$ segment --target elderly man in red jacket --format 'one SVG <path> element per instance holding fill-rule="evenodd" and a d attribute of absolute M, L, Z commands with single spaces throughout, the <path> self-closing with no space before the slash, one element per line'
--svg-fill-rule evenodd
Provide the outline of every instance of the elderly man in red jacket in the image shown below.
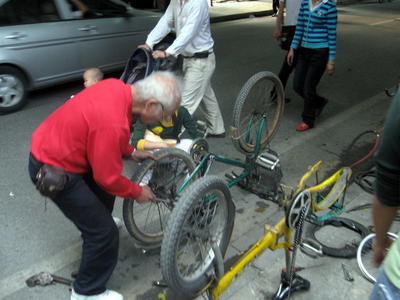
<path fill-rule="evenodd" d="M 118 231 L 111 214 L 116 196 L 127 198 L 133 198 L 140 203 L 154 200 L 155 196 L 148 186 L 139 186 L 122 175 L 123 164 L 122 157 L 130 157 L 138 162 L 153 155 L 147 152 L 137 151 L 129 144 L 130 130 L 133 116 L 137 116 L 145 124 L 161 121 L 164 115 L 171 115 L 180 105 L 181 90 L 179 81 L 170 72 L 156 72 L 131 86 L 117 79 L 104 80 L 82 91 L 51 114 L 34 132 L 32 136 L 29 164 L 30 177 L 42 193 L 50 197 L 68 219 L 72 221 L 81 232 L 84 242 L 81 262 L 78 275 L 74 283 L 71 299 L 112 300 L 122 300 L 123 296 L 114 291 L 107 290 L 105 286 L 112 273 L 117 261 L 119 240 Z"/>

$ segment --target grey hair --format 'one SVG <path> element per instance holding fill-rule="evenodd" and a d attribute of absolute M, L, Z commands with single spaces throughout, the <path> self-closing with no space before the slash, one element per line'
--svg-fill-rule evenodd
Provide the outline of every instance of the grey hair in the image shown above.
<path fill-rule="evenodd" d="M 159 102 L 162 106 L 166 113 L 172 114 L 176 108 L 180 105 L 181 97 L 182 84 L 180 79 L 175 75 L 171 72 L 167 71 L 159 71 L 155 72 L 141 80 L 137 81 L 134 85 L 136 94 L 138 98 L 138 101 L 145 101 L 152 98 Z"/>

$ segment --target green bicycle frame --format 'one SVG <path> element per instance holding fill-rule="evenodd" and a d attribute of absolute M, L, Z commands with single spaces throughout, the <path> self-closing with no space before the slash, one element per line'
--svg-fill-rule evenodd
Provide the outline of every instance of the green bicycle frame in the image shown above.
<path fill-rule="evenodd" d="M 189 176 L 181 185 L 177 191 L 177 194 L 181 193 L 182 191 L 194 177 L 196 177 L 198 173 L 201 169 L 205 167 L 208 161 L 216 161 L 225 164 L 242 168 L 245 170 L 236 178 L 235 178 L 228 183 L 229 188 L 233 186 L 245 178 L 250 175 L 252 167 L 252 161 L 255 161 L 260 151 L 261 147 L 261 142 L 262 132 L 264 125 L 266 121 L 266 115 L 263 115 L 257 131 L 257 136 L 255 150 L 249 157 L 249 159 L 245 162 L 228 158 L 224 156 L 216 155 L 211 153 L 207 153 Z M 248 124 L 248 130 L 251 130 L 251 124 Z M 207 168 L 211 167 L 209 165 Z M 253 120 L 253 117 L 250 119 Z"/>

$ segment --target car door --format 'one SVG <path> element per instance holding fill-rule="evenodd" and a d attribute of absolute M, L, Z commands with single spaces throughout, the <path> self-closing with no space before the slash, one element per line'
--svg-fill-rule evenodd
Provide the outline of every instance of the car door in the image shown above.
<path fill-rule="evenodd" d="M 36 87 L 41 86 L 75 77 L 77 76 L 78 62 L 78 50 L 72 30 L 61 18 L 59 8 L 53 0 L 6 0 L 0 2 L 0 63 L 5 63 L 13 65 L 23 70 L 31 80 L 31 86 Z"/>
<path fill-rule="evenodd" d="M 83 15 L 81 19 L 75 17 L 76 26 L 76 30 L 80 32 L 80 39 L 78 45 L 78 49 L 79 61 L 82 71 L 90 67 L 98 67 L 105 71 L 118 69 L 124 66 L 130 56 L 139 44 L 144 43 L 147 35 L 155 25 L 159 18 L 159 14 L 139 11 L 131 8 L 115 0 L 98 0 L 94 1 L 86 0 L 81 0 L 88 8 L 87 13 Z"/>

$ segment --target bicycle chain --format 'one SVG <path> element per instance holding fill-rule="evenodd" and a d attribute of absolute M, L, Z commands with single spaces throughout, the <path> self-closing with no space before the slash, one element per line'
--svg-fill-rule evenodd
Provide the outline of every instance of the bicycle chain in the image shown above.
<path fill-rule="evenodd" d="M 289 276 L 289 289 L 288 300 L 290 300 L 292 283 L 293 279 L 293 275 L 294 271 L 293 270 L 295 266 L 296 255 L 297 249 L 298 249 L 301 242 L 301 239 L 303 231 L 303 227 L 306 216 L 307 211 L 307 207 L 303 206 L 300 212 L 300 216 L 298 222 L 298 223 L 295 229 L 295 235 L 294 242 L 292 248 L 292 256 L 288 272 Z"/>

